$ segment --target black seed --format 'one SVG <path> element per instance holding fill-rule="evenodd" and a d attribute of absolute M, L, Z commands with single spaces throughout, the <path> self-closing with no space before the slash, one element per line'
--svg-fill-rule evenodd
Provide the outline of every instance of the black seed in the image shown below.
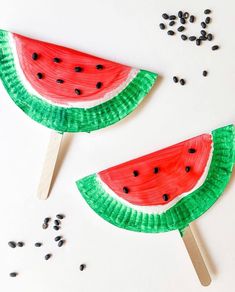
<path fill-rule="evenodd" d="M 159 172 L 159 168 L 158 167 L 154 167 L 153 173 L 156 174 Z"/>
<path fill-rule="evenodd" d="M 8 275 L 11 277 L 16 277 L 18 274 L 19 273 L 13 272 Z"/>
<path fill-rule="evenodd" d="M 185 30 L 185 27 L 184 26 L 180 26 L 177 30 L 180 32 L 181 32 Z"/>
<path fill-rule="evenodd" d="M 185 169 L 186 172 L 188 172 L 192 169 L 191 168 L 190 166 L 186 166 Z"/>
<path fill-rule="evenodd" d="M 54 240 L 56 241 L 60 241 L 62 237 L 63 236 L 57 236 L 57 238 L 56 236 Z"/>
<path fill-rule="evenodd" d="M 211 10 L 210 9 L 206 9 L 204 12 L 204 14 L 210 14 L 211 12 Z"/>
<path fill-rule="evenodd" d="M 205 29 L 207 26 L 205 22 L 201 22 L 202 29 L 203 27 Z"/>
<path fill-rule="evenodd" d="M 181 37 L 182 41 L 183 39 L 184 41 L 188 39 L 188 37 L 186 35 L 182 34 Z"/>
<path fill-rule="evenodd" d="M 7 243 L 9 244 L 8 245 L 12 248 L 16 248 L 16 243 L 12 241 L 11 241 Z"/>
<path fill-rule="evenodd" d="M 81 67 L 77 66 L 74 68 L 75 72 L 82 72 L 83 69 Z"/>
<path fill-rule="evenodd" d="M 45 222 L 42 226 L 43 229 L 47 229 L 48 228 L 48 224 L 46 223 Z"/>
<path fill-rule="evenodd" d="M 61 61 L 61 59 L 56 57 L 52 60 L 56 63 L 60 63 Z"/>
<path fill-rule="evenodd" d="M 61 223 L 61 221 L 59 220 L 54 220 L 54 224 L 56 225 L 60 225 Z"/>
<path fill-rule="evenodd" d="M 207 37 L 205 36 L 200 36 L 199 39 L 203 41 L 207 40 Z"/>
<path fill-rule="evenodd" d="M 169 26 L 171 26 L 175 25 L 175 21 L 170 21 L 169 24 Z"/>
<path fill-rule="evenodd" d="M 178 83 L 178 77 L 174 76 L 173 79 L 174 82 L 177 83 Z"/>
<path fill-rule="evenodd" d="M 163 16 L 162 17 L 165 19 L 169 19 L 169 15 L 165 13 L 161 15 Z"/>
<path fill-rule="evenodd" d="M 37 72 L 37 75 L 38 79 L 42 79 L 43 78 L 43 74 L 39 72 L 38 74 Z"/>
<path fill-rule="evenodd" d="M 166 27 L 164 23 L 160 23 L 159 26 L 161 30 L 164 30 Z"/>
<path fill-rule="evenodd" d="M 201 40 L 199 39 L 196 40 L 196 45 L 199 46 L 201 45 Z"/>
<path fill-rule="evenodd" d="M 183 16 L 186 20 L 189 16 L 189 13 L 188 12 L 184 12 Z"/>
<path fill-rule="evenodd" d="M 48 224 L 51 219 L 52 218 L 47 217 L 44 219 L 44 223 L 47 224 Z"/>
<path fill-rule="evenodd" d="M 60 227 L 56 225 L 52 227 L 54 228 L 53 229 L 57 231 L 61 228 Z"/>
<path fill-rule="evenodd" d="M 206 34 L 207 34 L 205 30 L 201 30 L 201 34 L 202 36 L 206 36 Z"/>
<path fill-rule="evenodd" d="M 58 247 L 62 247 L 65 242 L 64 240 L 60 240 L 58 243 Z"/>
<path fill-rule="evenodd" d="M 64 80 L 60 79 L 57 79 L 56 82 L 60 84 L 64 83 Z"/>
<path fill-rule="evenodd" d="M 219 49 L 219 46 L 218 45 L 214 45 L 213 47 L 212 45 L 212 50 L 214 51 Z"/>
<path fill-rule="evenodd" d="M 127 187 L 123 187 L 123 192 L 127 194 L 129 191 L 129 189 Z"/>
<path fill-rule="evenodd" d="M 169 15 L 169 20 L 175 20 L 176 18 L 176 16 L 175 15 L 171 15 L 170 17 Z"/>
<path fill-rule="evenodd" d="M 45 255 L 45 260 L 49 260 L 52 256 L 52 254 L 49 254 Z"/>
<path fill-rule="evenodd" d="M 62 214 L 58 214 L 57 213 L 56 218 L 61 220 L 64 219 L 65 216 Z"/>
<path fill-rule="evenodd" d="M 40 242 L 36 242 L 35 245 L 35 247 L 41 247 L 42 245 L 42 243 Z"/>
<path fill-rule="evenodd" d="M 97 82 L 96 87 L 98 89 L 100 89 L 102 86 L 102 82 Z"/>
<path fill-rule="evenodd" d="M 169 197 L 168 194 L 164 194 L 162 197 L 164 201 L 168 201 Z"/>
<path fill-rule="evenodd" d="M 193 15 L 191 15 L 189 19 L 189 20 L 192 24 L 195 20 L 195 16 Z"/>
<path fill-rule="evenodd" d="M 181 11 L 178 12 L 178 17 L 181 18 L 183 17 L 183 12 Z"/>
<path fill-rule="evenodd" d="M 32 55 L 32 59 L 35 60 L 39 59 L 38 58 L 38 55 L 35 51 Z"/>
<path fill-rule="evenodd" d="M 180 79 L 180 83 L 181 85 L 185 85 L 185 80 L 184 79 Z"/>
<path fill-rule="evenodd" d="M 196 149 L 192 148 L 189 148 L 188 150 L 189 154 L 190 152 L 191 154 L 196 152 Z"/>
<path fill-rule="evenodd" d="M 208 41 L 212 41 L 213 37 L 213 36 L 210 32 L 207 36 Z"/>
<path fill-rule="evenodd" d="M 206 17 L 205 22 L 207 24 L 209 24 L 211 22 L 211 18 L 210 17 Z"/>
<path fill-rule="evenodd" d="M 196 36 L 190 36 L 189 39 L 191 41 L 195 41 L 197 39 Z"/>
<path fill-rule="evenodd" d="M 24 243 L 22 242 L 18 242 L 17 245 L 19 247 L 23 247 L 24 245 Z"/>
<path fill-rule="evenodd" d="M 81 264 L 79 268 L 80 268 L 80 271 L 83 271 L 86 267 L 86 265 L 85 264 Z"/>
<path fill-rule="evenodd" d="M 186 22 L 187 21 L 183 18 L 180 18 L 180 20 L 181 24 L 185 24 Z"/>
<path fill-rule="evenodd" d="M 97 66 L 96 64 L 96 69 L 101 70 L 104 68 L 103 65 L 99 64 Z"/>
<path fill-rule="evenodd" d="M 137 177 L 139 174 L 140 173 L 136 170 L 134 170 L 133 173 L 134 177 Z"/>
<path fill-rule="evenodd" d="M 208 73 L 205 69 L 202 74 L 203 74 L 204 78 L 205 77 L 209 74 Z"/>
<path fill-rule="evenodd" d="M 171 30 L 170 29 L 167 33 L 168 35 L 172 35 L 171 36 L 175 34 L 175 32 Z"/>

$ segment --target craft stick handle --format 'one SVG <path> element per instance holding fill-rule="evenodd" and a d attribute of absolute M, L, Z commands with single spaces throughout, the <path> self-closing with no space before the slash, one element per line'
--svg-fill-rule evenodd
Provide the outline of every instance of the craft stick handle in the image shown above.
<path fill-rule="evenodd" d="M 52 179 L 60 147 L 63 135 L 63 134 L 53 131 L 51 133 L 49 144 L 48 146 L 46 155 L 45 160 L 42 171 L 38 188 L 37 194 L 39 199 L 44 200 L 48 199 Z"/>
<path fill-rule="evenodd" d="M 180 231 L 181 235 L 182 238 L 186 248 L 196 272 L 198 277 L 200 281 L 203 286 L 209 286 L 211 282 L 211 278 L 209 273 L 202 255 L 195 238 L 191 229 L 189 225 L 182 231 Z"/>

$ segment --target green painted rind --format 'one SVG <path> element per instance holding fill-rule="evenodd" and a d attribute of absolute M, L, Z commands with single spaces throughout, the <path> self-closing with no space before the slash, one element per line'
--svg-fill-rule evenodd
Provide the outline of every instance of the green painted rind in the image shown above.
<path fill-rule="evenodd" d="M 152 233 L 164 232 L 178 229 L 182 230 L 191 222 L 196 219 L 209 209 L 213 205 L 223 192 L 230 179 L 235 160 L 235 129 L 232 125 L 212 131 L 213 141 L 213 154 L 207 177 L 202 185 L 197 189 L 183 198 L 164 213 L 160 214 L 150 214 L 135 210 L 123 204 L 115 199 L 104 190 L 101 184 L 97 179 L 96 173 L 77 181 L 77 187 L 84 198 L 93 210 L 104 219 L 112 224 L 122 228 L 134 231 Z"/>
<path fill-rule="evenodd" d="M 71 108 L 62 107 L 48 103 L 35 95 L 29 93 L 22 83 L 16 69 L 12 52 L 9 42 L 8 32 L 0 30 L 0 76 L 5 87 L 9 95 L 19 108 L 20 108 L 29 116 L 34 120 L 49 128 L 51 128 L 60 132 L 89 132 L 112 125 L 125 117 L 133 111 L 148 93 L 155 82 L 157 78 L 157 74 L 144 70 L 140 70 L 136 77 L 128 84 L 128 86 L 112 99 L 94 107 L 86 109 L 80 108 Z"/>

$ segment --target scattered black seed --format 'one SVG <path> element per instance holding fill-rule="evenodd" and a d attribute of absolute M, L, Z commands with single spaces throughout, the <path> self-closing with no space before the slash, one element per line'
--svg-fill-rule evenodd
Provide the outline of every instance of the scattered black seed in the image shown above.
<path fill-rule="evenodd" d="M 169 26 L 171 26 L 175 25 L 175 21 L 170 21 L 169 24 Z"/>
<path fill-rule="evenodd" d="M 61 61 L 61 59 L 56 57 L 52 60 L 56 63 L 60 63 Z"/>
<path fill-rule="evenodd" d="M 60 84 L 64 83 L 64 80 L 60 79 L 57 79 L 56 82 Z"/>
<path fill-rule="evenodd" d="M 54 220 L 54 224 L 56 225 L 60 225 L 61 223 L 61 221 L 59 220 Z"/>
<path fill-rule="evenodd" d="M 184 41 L 188 39 L 188 37 L 186 35 L 182 34 L 181 37 L 182 41 L 183 39 Z"/>
<path fill-rule="evenodd" d="M 8 275 L 11 277 L 16 277 L 18 274 L 19 273 L 13 272 Z"/>
<path fill-rule="evenodd" d="M 18 242 L 17 245 L 19 247 L 23 247 L 24 245 L 24 243 L 22 242 Z"/>
<path fill-rule="evenodd" d="M 183 16 L 186 20 L 189 16 L 189 13 L 188 12 L 184 12 Z"/>
<path fill-rule="evenodd" d="M 174 76 L 173 79 L 174 82 L 177 83 L 178 83 L 178 77 Z"/>
<path fill-rule="evenodd" d="M 49 260 L 52 256 L 52 254 L 49 254 L 45 255 L 45 260 Z"/>
<path fill-rule="evenodd" d="M 200 38 L 196 40 L 196 45 L 199 46 L 201 45 L 201 42 Z"/>
<path fill-rule="evenodd" d="M 189 148 L 188 150 L 189 154 L 190 152 L 191 154 L 196 152 L 196 149 L 192 148 Z"/>
<path fill-rule="evenodd" d="M 123 187 L 123 192 L 127 194 L 129 191 L 129 189 L 127 187 Z"/>
<path fill-rule="evenodd" d="M 185 18 L 180 18 L 180 20 L 181 24 L 185 24 L 186 22 Z"/>
<path fill-rule="evenodd" d="M 201 22 L 202 29 L 203 27 L 205 29 L 207 26 L 205 22 Z"/>
<path fill-rule="evenodd" d="M 74 68 L 75 72 L 82 72 L 83 69 L 81 67 L 77 66 Z"/>
<path fill-rule="evenodd" d="M 80 90 L 76 88 L 75 90 L 74 90 L 77 95 L 80 95 L 81 94 L 81 90 Z"/>
<path fill-rule="evenodd" d="M 166 27 L 164 23 L 160 23 L 159 26 L 161 30 L 164 30 Z"/>
<path fill-rule="evenodd" d="M 202 74 L 203 74 L 204 78 L 205 77 L 209 74 L 208 73 L 205 69 Z"/>
<path fill-rule="evenodd" d="M 86 267 L 86 265 L 85 264 L 81 264 L 79 268 L 80 268 L 80 271 L 83 271 Z"/>
<path fill-rule="evenodd" d="M 190 36 L 189 39 L 191 41 L 195 41 L 197 39 L 196 36 Z"/>
<path fill-rule="evenodd" d="M 194 23 L 195 19 L 195 16 L 193 15 L 191 15 L 189 19 L 190 22 L 193 23 Z"/>
<path fill-rule="evenodd" d="M 97 82 L 96 87 L 98 89 L 100 89 L 102 86 L 102 82 Z"/>
<path fill-rule="evenodd" d="M 168 201 L 169 197 L 168 194 L 164 194 L 162 197 L 164 201 Z"/>
<path fill-rule="evenodd" d="M 207 34 L 205 30 L 201 30 L 201 34 L 202 36 L 206 36 L 206 34 Z"/>
<path fill-rule="evenodd" d="M 212 41 L 213 37 L 213 36 L 210 32 L 207 36 L 208 41 Z"/>
<path fill-rule="evenodd" d="M 159 172 L 159 168 L 158 167 L 154 167 L 153 173 L 156 174 Z"/>
<path fill-rule="evenodd" d="M 200 36 L 199 39 L 203 41 L 207 40 L 207 37 L 205 36 Z"/>
<path fill-rule="evenodd" d="M 58 214 L 57 213 L 56 218 L 61 220 L 64 219 L 65 216 L 62 214 Z"/>
<path fill-rule="evenodd" d="M 210 17 L 206 17 L 205 22 L 207 24 L 209 24 L 211 22 L 211 18 Z"/>
<path fill-rule="evenodd" d="M 168 35 L 172 35 L 171 36 L 175 34 L 175 32 L 171 30 L 170 29 L 167 33 Z"/>
<path fill-rule="evenodd" d="M 44 219 L 44 223 L 47 224 L 48 224 L 51 219 L 52 218 L 47 217 Z"/>
<path fill-rule="evenodd" d="M 54 237 L 56 238 L 54 239 L 56 242 L 61 240 L 62 236 L 56 236 L 58 237 Z"/>
<path fill-rule="evenodd" d="M 62 247 L 64 245 L 65 241 L 64 240 L 60 240 L 58 243 L 58 247 Z"/>
<path fill-rule="evenodd" d="M 184 26 L 180 26 L 177 30 L 180 32 L 181 32 L 185 30 L 185 27 Z"/>
<path fill-rule="evenodd" d="M 133 173 L 134 177 L 137 177 L 139 174 L 140 173 L 136 170 L 134 170 Z"/>
<path fill-rule="evenodd" d="M 38 55 L 35 51 L 32 55 L 32 59 L 35 60 L 39 59 L 38 58 Z"/>
<path fill-rule="evenodd" d="M 42 226 L 43 229 L 47 229 L 48 228 L 48 224 L 46 223 L 45 222 Z"/>
<path fill-rule="evenodd" d="M 170 17 L 169 15 L 169 20 L 176 20 L 177 17 L 175 15 L 171 15 Z"/>
<path fill-rule="evenodd" d="M 178 17 L 181 18 L 183 17 L 183 12 L 181 11 L 178 12 Z"/>
<path fill-rule="evenodd" d="M 16 243 L 14 241 L 10 241 L 9 243 L 8 241 L 8 245 L 12 248 L 16 248 Z"/>
<path fill-rule="evenodd" d="M 212 50 L 214 51 L 219 49 L 219 46 L 218 45 L 214 45 L 213 47 L 212 45 Z"/>
<path fill-rule="evenodd" d="M 190 166 L 186 166 L 185 169 L 186 172 L 188 172 L 192 169 L 191 168 Z"/>
<path fill-rule="evenodd" d="M 54 228 L 53 229 L 57 231 L 60 229 L 60 226 L 56 225 L 52 227 Z"/>
<path fill-rule="evenodd" d="M 181 85 L 185 85 L 185 80 L 184 79 L 180 79 L 180 83 Z"/>
<path fill-rule="evenodd" d="M 211 12 L 211 10 L 210 9 L 206 9 L 204 12 L 204 14 L 210 14 Z"/>
<path fill-rule="evenodd" d="M 97 66 L 96 64 L 96 69 L 101 70 L 105 67 L 104 66 L 100 64 L 98 64 Z"/>
<path fill-rule="evenodd" d="M 37 72 L 37 75 L 38 79 L 42 79 L 43 78 L 43 74 L 39 72 L 38 74 Z"/>
<path fill-rule="evenodd" d="M 35 247 L 41 247 L 42 245 L 42 243 L 40 242 L 36 242 L 35 245 Z"/>
<path fill-rule="evenodd" d="M 165 19 L 169 19 L 169 15 L 165 13 L 161 15 L 163 16 L 162 17 Z"/>

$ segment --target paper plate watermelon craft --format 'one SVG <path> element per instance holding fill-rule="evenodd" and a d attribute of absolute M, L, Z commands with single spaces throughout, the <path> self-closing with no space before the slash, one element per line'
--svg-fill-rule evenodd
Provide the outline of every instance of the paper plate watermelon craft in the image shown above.
<path fill-rule="evenodd" d="M 152 233 L 164 232 L 179 229 L 183 237 L 189 223 L 200 216 L 212 206 L 224 191 L 230 179 L 235 160 L 235 129 L 233 124 L 207 133 L 150 154 L 110 168 L 77 181 L 77 187 L 86 201 L 96 213 L 109 222 L 119 227 L 133 231 Z"/>
<path fill-rule="evenodd" d="M 17 106 L 23 110 L 28 116 L 45 126 L 61 133 L 68 132 L 88 132 L 108 126 L 117 122 L 125 117 L 134 110 L 148 93 L 156 80 L 157 74 L 144 70 L 134 68 L 90 55 L 64 47 L 36 40 L 0 29 L 0 77 L 8 93 Z M 48 152 L 53 159 L 46 166 L 47 171 L 45 178 L 51 175 L 49 169 L 54 166 L 62 135 L 56 134 L 51 138 L 52 144 Z M 44 185 L 43 196 L 48 195 Z"/>

